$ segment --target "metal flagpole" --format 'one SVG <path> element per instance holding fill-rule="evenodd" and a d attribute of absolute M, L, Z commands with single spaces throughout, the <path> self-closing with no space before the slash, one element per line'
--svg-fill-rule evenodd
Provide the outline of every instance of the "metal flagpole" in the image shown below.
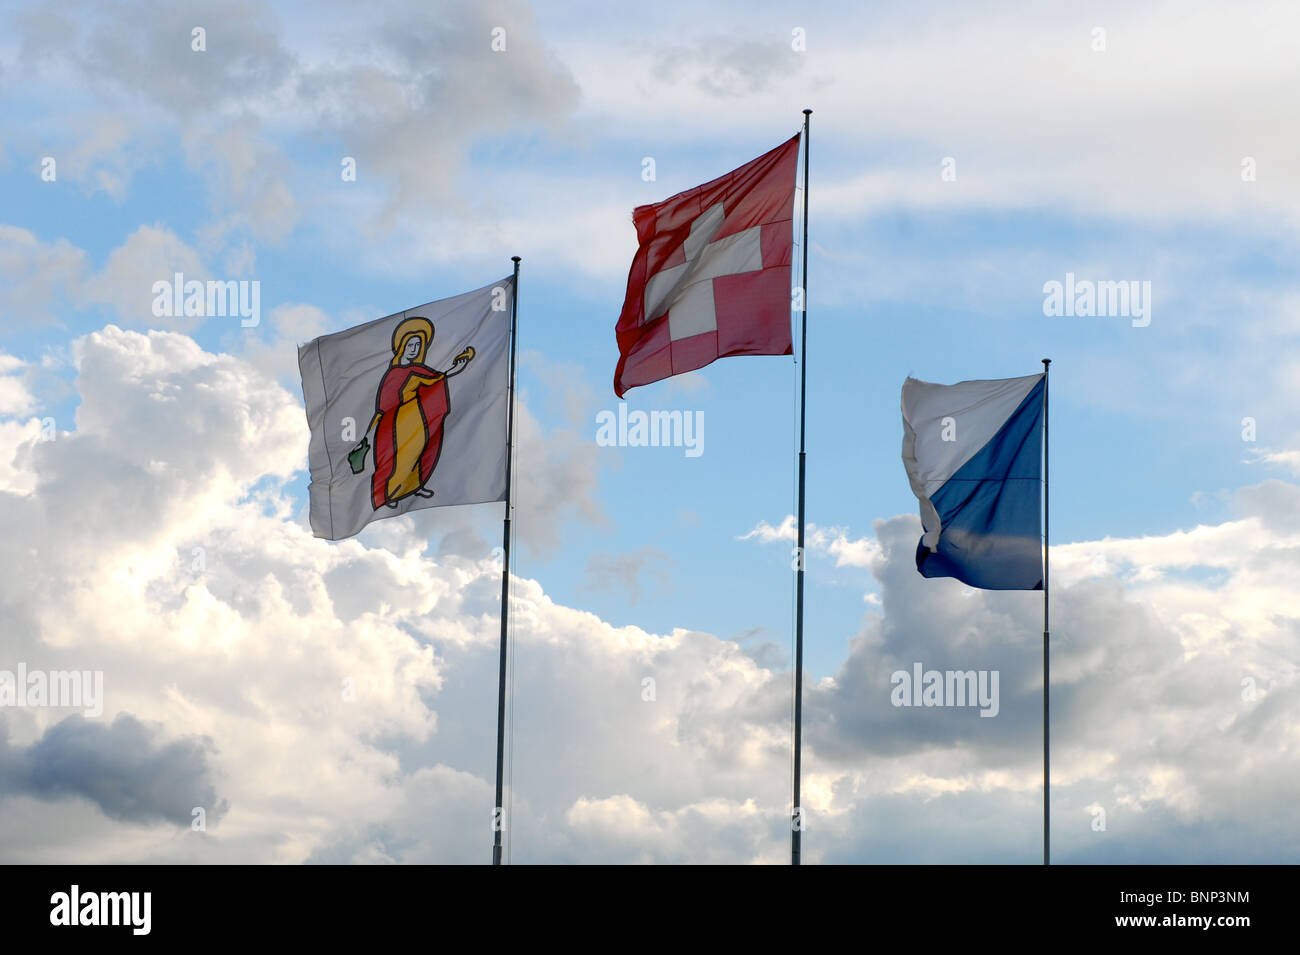
<path fill-rule="evenodd" d="M 496 777 L 493 822 L 494 839 L 492 853 L 492 865 L 502 865 L 502 832 L 504 828 L 503 789 L 506 681 L 507 671 L 507 641 L 509 614 L 509 593 L 511 541 L 513 430 L 515 395 L 517 311 L 520 256 L 511 256 L 514 264 L 510 324 L 509 390 L 508 396 L 505 515 L 503 525 L 503 562 L 501 595 L 499 672 L 496 749 Z"/>
<path fill-rule="evenodd" d="M 803 178 L 803 229 L 801 287 L 802 320 L 801 325 L 800 373 L 800 410 L 798 468 L 798 513 L 796 587 L 796 634 L 794 712 L 794 744 L 791 865 L 801 864 L 801 745 L 802 711 L 805 536 L 806 384 L 807 308 L 809 144 L 810 109 L 804 109 L 803 140 L 804 161 Z"/>
<path fill-rule="evenodd" d="M 1048 581 L 1049 547 L 1049 494 L 1048 471 L 1049 451 L 1048 418 L 1048 373 L 1051 359 L 1043 359 L 1044 373 L 1043 418 L 1043 569 L 1043 787 L 1044 796 L 1043 817 L 1043 865 L 1050 866 L 1050 786 L 1049 753 L 1050 726 L 1049 717 L 1050 680 L 1049 657 L 1049 621 L 1048 610 L 1049 592 Z"/>

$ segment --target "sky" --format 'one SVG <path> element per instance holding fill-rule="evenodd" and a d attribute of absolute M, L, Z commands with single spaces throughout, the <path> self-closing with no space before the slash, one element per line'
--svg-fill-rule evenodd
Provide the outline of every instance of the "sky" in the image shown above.
<path fill-rule="evenodd" d="M 1300 862 L 1300 705 L 1294 654 L 1300 623 L 1300 291 L 1292 264 L 1300 235 L 1300 136 L 1294 127 L 1299 11 L 1291 3 L 853 4 L 415 2 L 17 2 L 0 13 L 0 669 L 102 671 L 103 708 L 0 707 L 0 859 L 15 862 L 486 863 L 491 843 L 501 504 L 438 508 L 374 524 L 348 542 L 314 540 L 306 519 L 308 434 L 295 348 L 314 337 L 497 281 L 521 258 L 507 856 L 520 863 L 784 863 L 788 856 L 797 364 L 792 357 L 737 357 L 628 393 L 628 408 L 702 413 L 704 450 L 598 446 L 597 414 L 614 410 L 615 328 L 636 243 L 630 210 L 719 176 L 790 138 L 810 107 L 805 862 L 1032 863 L 1041 859 L 1040 595 L 986 592 L 916 574 L 917 507 L 900 460 L 899 390 L 908 375 L 935 382 L 1034 375 L 1050 357 L 1054 862 Z M 1000 711 L 893 706 L 890 674 L 913 666 L 998 671 Z M 261 320 L 155 316 L 152 285 L 173 276 L 260 283 Z M 1068 277 L 1150 288 L 1146 317 L 1047 315 L 1044 286 Z"/>

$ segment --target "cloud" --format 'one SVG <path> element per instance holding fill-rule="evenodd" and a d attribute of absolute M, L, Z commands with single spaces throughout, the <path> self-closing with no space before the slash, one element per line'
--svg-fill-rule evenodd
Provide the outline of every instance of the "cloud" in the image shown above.
<path fill-rule="evenodd" d="M 585 571 L 583 587 L 590 589 L 605 589 L 620 588 L 626 592 L 629 605 L 634 606 L 639 601 L 642 590 L 642 578 L 648 578 L 656 588 L 666 588 L 670 583 L 670 569 L 675 563 L 669 556 L 657 548 L 647 546 L 626 554 L 595 553 L 589 556 Z"/>
<path fill-rule="evenodd" d="M 341 324 L 317 306 L 297 303 L 286 303 L 272 308 L 261 324 L 261 333 L 256 336 L 240 334 L 235 348 L 231 349 L 265 375 L 276 380 L 292 392 L 300 393 L 301 386 L 297 355 L 298 347 L 321 335 L 337 330 Z"/>
<path fill-rule="evenodd" d="M 294 62 L 281 46 L 272 27 L 275 19 L 259 5 L 231 0 L 210 3 L 187 0 L 162 7 L 144 0 L 130 0 L 116 6 L 109 17 L 93 3 L 82 1 L 65 4 L 46 3 L 23 10 L 14 17 L 20 44 L 20 62 L 30 71 L 48 76 L 50 81 L 76 83 L 90 76 L 121 93 L 137 95 L 175 114 L 193 115 L 243 102 L 247 98 L 271 94 L 289 80 Z M 202 26 L 210 38 L 205 51 L 195 51 L 191 31 Z"/>
<path fill-rule="evenodd" d="M 1053 208 L 1136 221 L 1235 220 L 1246 226 L 1262 207 L 1285 206 L 1283 228 L 1294 229 L 1297 219 L 1294 172 L 1275 163 L 1296 150 L 1295 132 L 1274 123 L 1275 103 L 1288 95 L 1289 36 L 1298 15 L 1288 4 L 1264 0 L 1229 14 L 1210 2 L 1139 8 L 1108 4 L 1085 21 L 1064 8 L 1026 18 L 1018 8 L 948 10 L 938 19 L 912 9 L 862 8 L 846 20 L 842 10 L 807 9 L 796 23 L 807 32 L 807 52 L 792 52 L 789 15 L 745 10 L 745 28 L 717 44 L 683 39 L 668 16 L 661 27 L 614 39 L 577 34 L 558 46 L 584 90 L 584 112 L 600 117 L 611 136 L 636 136 L 636 128 L 653 130 L 656 141 L 676 146 L 715 132 L 722 115 L 731 138 L 758 135 L 782 115 L 793 133 L 804 106 L 812 106 L 814 142 L 835 143 L 855 157 L 870 149 L 868 168 L 841 153 L 826 164 L 811 197 L 820 218 L 859 218 L 897 207 Z M 1268 169 L 1268 179 L 1242 182 L 1242 159 L 1249 156 Z M 956 158 L 958 179 L 941 181 L 942 158 Z M 734 19 L 742 8 L 737 4 L 713 8 L 715 17 Z M 765 70 L 753 77 L 736 65 L 737 56 Z M 1079 143 L 1122 143 L 1119 149 L 1080 149 Z M 864 85 L 863 63 L 885 82 Z M 1104 29 L 1105 50 L 1094 49 L 1096 25 Z M 780 76 L 783 82 L 765 83 L 761 76 Z"/>
<path fill-rule="evenodd" d="M 28 368 L 25 362 L 0 352 L 0 490 L 19 495 L 31 493 L 35 485 L 35 475 L 14 464 L 14 449 L 33 444 L 42 439 L 44 425 L 41 420 L 27 417 L 39 406 L 24 378 Z"/>
<path fill-rule="evenodd" d="M 1300 476 L 1300 451 L 1295 450 L 1270 452 L 1270 451 L 1261 450 L 1255 453 L 1255 459 L 1264 463 L 1277 465 L 1285 469 L 1290 473 L 1296 476 Z"/>
<path fill-rule="evenodd" d="M 304 101 L 344 141 L 365 171 L 375 170 L 390 187 L 389 199 L 378 224 L 382 229 L 402 221 L 412 226 L 440 206 L 462 202 L 455 187 L 464 163 L 463 148 L 478 138 L 495 136 L 505 127 L 552 125 L 567 115 L 576 103 L 578 90 L 565 69 L 546 50 L 528 5 L 499 1 L 491 3 L 456 2 L 435 10 L 411 7 L 374 25 L 373 39 L 381 56 L 333 58 L 308 70 L 301 84 Z M 493 30 L 503 30 L 505 49 L 493 50 Z"/>
<path fill-rule="evenodd" d="M 182 273 L 186 282 L 192 280 L 205 281 L 210 277 L 196 251 L 169 229 L 160 224 L 140 226 L 119 246 L 111 251 L 102 269 L 85 279 L 81 287 L 81 298 L 88 303 L 112 305 L 122 321 L 134 325 L 169 328 L 192 327 L 204 319 L 184 316 L 154 316 L 153 310 L 155 282 L 165 282 L 170 288 L 177 272 Z"/>
<path fill-rule="evenodd" d="M 0 304 L 15 320 L 5 331 L 40 323 L 58 322 L 66 327 L 68 313 L 94 306 L 110 306 L 124 325 L 191 329 L 205 320 L 201 317 L 169 317 L 153 315 L 154 283 L 161 281 L 171 284 L 179 271 L 187 280 L 205 281 L 210 275 L 197 252 L 165 225 L 140 225 L 109 253 L 102 268 L 92 272 L 86 252 L 61 238 L 47 243 L 28 230 L 0 224 L 0 272 L 8 281 L 8 289 L 0 293 Z"/>
<path fill-rule="evenodd" d="M 17 861 L 483 861 L 487 853 L 495 736 L 499 569 L 469 523 L 401 518 L 338 545 L 312 539 L 302 520 L 306 430 L 299 397 L 249 359 L 207 351 L 182 334 L 106 327 L 75 342 L 76 424 L 47 442 L 25 434 L 0 452 L 20 489 L 0 488 L 0 601 L 6 621 L 0 654 L 40 669 L 101 669 L 105 674 L 105 723 L 83 723 L 40 708 L 6 710 L 7 762 L 26 766 L 0 812 L 0 856 Z M 1232 519 L 1159 537 L 1074 542 L 1053 549 L 1053 786 L 1058 858 L 1069 861 L 1200 858 L 1293 861 L 1295 757 L 1284 747 L 1300 716 L 1292 648 L 1300 631 L 1300 487 L 1274 480 L 1237 491 Z M 537 581 L 517 576 L 512 588 L 511 851 L 515 861 L 782 861 L 787 845 L 790 674 L 736 641 L 682 628 L 655 634 L 555 602 Z M 805 783 L 809 861 L 1030 861 L 1038 855 L 1041 605 L 1035 594 L 982 592 L 915 573 L 916 517 L 878 521 L 868 535 L 814 526 L 808 539 L 817 554 L 861 573 L 862 591 L 878 593 L 835 676 L 806 685 Z M 594 484 L 585 441 L 560 439 L 526 413 L 534 505 L 554 543 Z M 970 709 L 892 707 L 889 674 L 919 661 L 928 668 L 997 669 L 1001 708 L 991 720 Z M 183 802 L 224 799 L 230 807 L 208 833 L 175 832 Z M 756 543 L 789 546 L 790 518 L 746 533 Z M 321 315 L 285 312 L 283 334 L 314 326 Z M 116 777 L 89 754 L 133 752 Z M 1108 830 L 1090 828 L 1094 806 L 1107 809 Z"/>
<path fill-rule="evenodd" d="M 214 771 L 231 781 L 221 795 L 231 803 L 226 852 L 301 860 L 315 842 L 307 830 L 326 824 L 308 807 L 328 791 L 342 815 L 380 804 L 393 761 L 370 743 L 378 735 L 400 733 L 416 739 L 428 733 L 436 722 L 420 695 L 439 685 L 438 669 L 429 650 L 385 618 L 426 607 L 445 586 L 418 576 L 414 586 L 393 590 L 392 578 L 403 579 L 402 558 L 354 545 L 326 548 L 294 520 L 294 502 L 284 496 L 284 482 L 302 473 L 308 436 L 299 403 L 279 386 L 231 356 L 210 355 L 185 337 L 161 331 L 143 335 L 111 326 L 81 339 L 76 346 L 80 398 L 75 428 L 53 441 L 20 445 L 14 459 L 23 474 L 31 474 L 33 491 L 24 497 L 5 494 L 0 519 L 6 539 L 28 542 L 8 551 L 0 601 L 6 607 L 5 657 L 25 660 L 34 669 L 99 669 L 105 673 L 105 720 L 126 713 L 142 721 L 164 723 L 177 736 L 201 736 L 214 740 Z M 6 716 L 13 744 L 28 747 L 48 729 L 48 713 L 17 709 Z M 122 851 L 134 859 L 175 852 L 183 859 L 203 854 L 199 836 L 178 845 L 125 838 Z M 355 616 L 341 618 L 324 581 L 340 571 L 338 600 L 367 580 L 389 582 L 381 591 L 354 603 Z M 41 832 L 57 825 L 57 817 L 27 805 L 28 822 Z M 25 837 L 8 831 L 0 843 L 23 844 Z M 357 706 L 344 699 L 349 686 L 361 702 Z M 293 818 L 318 819 L 299 830 Z"/>
<path fill-rule="evenodd" d="M 812 523 L 805 523 L 805 545 L 811 552 L 823 552 L 834 558 L 836 567 L 845 566 L 871 569 L 880 556 L 880 549 L 876 542 L 865 538 L 849 539 L 847 527 L 824 528 Z M 797 528 L 795 515 L 786 515 L 779 525 L 774 526 L 762 519 L 749 531 L 737 537 L 741 540 L 756 540 L 761 543 L 770 543 L 778 541 L 797 542 Z"/>
<path fill-rule="evenodd" d="M 226 123 L 202 128 L 192 127 L 184 132 L 184 147 L 190 165 L 200 170 L 209 186 L 215 221 L 205 226 L 202 232 L 204 244 L 220 248 L 228 233 L 233 232 L 271 243 L 282 241 L 293 229 L 299 218 L 298 204 L 289 185 L 293 179 L 291 163 L 279 148 L 268 142 L 261 129 L 262 123 L 255 115 L 246 113 Z"/>
<path fill-rule="evenodd" d="M 1280 801 L 1292 769 L 1286 757 L 1263 768 L 1263 748 L 1295 726 L 1295 671 L 1285 650 L 1300 633 L 1295 530 L 1300 488 L 1279 482 L 1239 491 L 1240 520 L 1157 538 L 1084 542 L 1053 547 L 1052 652 L 1054 842 L 1060 852 L 1090 861 L 1265 859 L 1297 822 Z M 836 676 L 811 688 L 805 703 L 808 746 L 833 795 L 824 824 L 845 841 L 826 858 L 843 861 L 905 850 L 910 861 L 1006 860 L 1019 857 L 1008 845 L 1031 847 L 1020 826 L 1031 825 L 1040 784 L 1041 604 L 1040 595 L 978 591 L 950 580 L 925 580 L 911 564 L 920 521 L 909 515 L 875 523 L 881 556 L 871 567 L 882 596 L 882 614 L 869 614 Z M 1001 701 L 999 716 L 984 720 L 972 709 L 894 707 L 889 675 L 918 662 L 927 669 L 999 670 Z M 961 834 L 959 819 L 982 818 L 994 827 L 983 840 Z M 881 836 L 902 821 L 907 805 L 915 806 L 905 839 Z M 1219 835 L 1190 852 L 1181 842 L 1203 828 Z M 1100 833 L 1091 827 L 1095 805 L 1106 809 L 1109 827 Z M 1238 849 L 1226 848 L 1225 826 L 1237 830 Z"/>
<path fill-rule="evenodd" d="M 81 278 L 86 267 L 86 253 L 63 238 L 46 243 L 30 231 L 14 226 L 0 224 L 0 275 L 5 281 L 0 286 L 0 307 L 10 319 L 4 331 L 11 332 L 22 323 L 38 324 L 52 322 L 60 315 L 60 304 L 67 304 L 67 288 Z"/>
<path fill-rule="evenodd" d="M 0 417 L 17 417 L 29 413 L 35 404 L 35 399 L 21 378 L 16 374 L 24 369 L 25 363 L 16 357 L 0 353 Z"/>
<path fill-rule="evenodd" d="M 653 74 L 668 84 L 691 83 L 707 95 L 723 99 L 741 97 L 767 91 L 800 71 L 805 61 L 787 44 L 783 46 L 767 38 L 714 35 L 697 40 L 694 44 L 665 46 L 659 50 Z"/>
<path fill-rule="evenodd" d="M 210 774 L 211 740 L 196 738 L 161 741 L 161 728 L 150 728 L 124 712 L 107 725 L 93 722 L 75 714 L 49 728 L 37 742 L 19 751 L 8 746 L 0 728 L 0 794 L 9 795 L 24 793 L 43 799 L 82 797 L 96 804 L 109 818 L 128 823 L 163 822 L 178 826 L 191 825 L 193 808 L 204 808 L 206 822 L 217 823 L 229 807 L 218 795 Z"/>
<path fill-rule="evenodd" d="M 0 561 L 0 599 L 8 621 L 0 650 L 36 669 L 101 669 L 105 675 L 105 715 L 166 724 L 176 735 L 212 739 L 211 766 L 232 809 L 219 830 L 173 843 L 99 827 L 83 818 L 75 829 L 86 842 L 61 845 L 56 835 L 67 813 L 16 792 L 8 797 L 23 830 L 0 830 L 0 855 L 25 858 L 77 858 L 76 845 L 100 845 L 101 858 L 302 860 L 342 839 L 358 819 L 381 819 L 418 799 L 419 782 L 401 772 L 401 749 L 425 747 L 441 721 L 432 706 L 450 659 L 494 674 L 465 689 L 494 688 L 499 572 L 490 558 L 467 558 L 455 548 L 429 555 L 427 530 L 406 519 L 389 522 L 370 538 L 332 545 L 312 539 L 302 522 L 306 429 L 299 399 L 242 359 L 206 352 L 185 336 L 158 331 L 142 334 L 111 326 L 81 338 L 74 346 L 79 404 L 74 428 L 45 443 L 26 436 L 5 463 L 28 493 L 1 490 L 0 529 L 8 540 L 26 541 Z M 29 751 L 51 728 L 48 711 L 24 709 L 5 714 L 13 746 Z M 523 581 L 517 589 L 556 633 L 569 634 L 588 615 L 557 609 Z M 538 511 L 564 514 L 571 496 L 562 478 L 551 476 L 563 493 Z M 455 752 L 485 753 L 457 734 L 446 743 Z M 491 732 L 487 718 L 474 724 L 474 737 Z"/>
<path fill-rule="evenodd" d="M 462 201 L 470 147 L 500 139 L 507 128 L 559 128 L 577 105 L 578 87 L 543 42 L 529 6 L 513 0 L 444 3 L 438 7 L 382 4 L 361 11 L 345 3 L 330 4 L 330 31 L 288 30 L 268 7 L 237 1 L 187 2 L 160 9 L 151 2 L 123 2 L 107 13 L 91 4 L 46 3 L 13 16 L 20 65 L 42 95 L 59 100 L 65 113 L 80 103 L 96 118 L 87 134 L 50 126 L 43 141 L 64 144 L 73 179 L 91 180 L 120 199 L 133 170 L 156 160 L 161 144 L 179 142 L 185 161 L 206 186 L 213 218 L 198 229 L 204 251 L 213 254 L 243 236 L 277 244 L 291 234 L 307 209 L 322 223 L 346 214 L 365 235 L 377 262 L 410 261 L 431 234 L 461 234 L 454 251 L 479 248 L 463 239 L 484 217 L 485 203 Z M 343 182 L 339 165 L 345 155 L 357 161 L 357 182 Z M 304 150 L 318 156 L 325 149 L 327 172 L 303 165 Z M 204 28 L 206 49 L 195 50 L 191 30 Z M 496 29 L 505 30 L 505 50 L 492 49 Z"/>
<path fill-rule="evenodd" d="M 89 192 L 102 191 L 119 201 L 125 198 L 128 181 L 134 172 L 125 151 L 130 131 L 129 123 L 119 116 L 101 114 L 82 117 L 77 125 L 85 131 L 85 137 L 77 141 L 66 156 L 54 157 L 58 163 L 56 169 L 59 176 L 84 184 Z"/>
<path fill-rule="evenodd" d="M 563 529 L 569 521 L 577 520 L 604 527 L 609 521 L 596 498 L 601 466 L 599 449 L 587 434 L 590 417 L 582 411 L 594 400 L 573 366 L 540 364 L 535 355 L 525 354 L 522 359 L 537 373 L 545 389 L 545 400 L 561 412 L 562 426 L 546 430 L 531 410 L 534 395 L 521 388 L 515 419 L 516 451 L 514 465 L 515 493 L 515 528 L 519 540 L 537 556 L 550 556 L 559 549 Z"/>

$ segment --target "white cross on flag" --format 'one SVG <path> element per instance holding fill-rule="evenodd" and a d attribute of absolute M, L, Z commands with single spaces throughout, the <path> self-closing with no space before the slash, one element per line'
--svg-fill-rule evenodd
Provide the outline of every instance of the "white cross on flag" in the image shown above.
<path fill-rule="evenodd" d="M 793 243 L 793 200 L 799 141 L 798 134 L 784 144 L 720 178 L 657 203 L 633 210 L 639 246 L 630 271 L 625 302 L 616 329 L 620 358 L 614 380 L 615 393 L 621 397 L 629 389 L 703 367 L 718 358 L 735 355 L 791 355 L 791 266 Z"/>

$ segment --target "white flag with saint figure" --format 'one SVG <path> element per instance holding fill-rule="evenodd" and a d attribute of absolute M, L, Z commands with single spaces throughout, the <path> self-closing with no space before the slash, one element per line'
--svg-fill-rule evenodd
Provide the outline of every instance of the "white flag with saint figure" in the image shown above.
<path fill-rule="evenodd" d="M 335 540 L 351 537 L 372 521 L 428 507 L 502 501 L 506 498 L 507 412 L 509 397 L 509 341 L 513 280 L 512 276 L 483 288 L 400 312 L 338 333 L 322 336 L 299 347 L 299 364 L 310 432 L 310 521 L 314 536 Z"/>

